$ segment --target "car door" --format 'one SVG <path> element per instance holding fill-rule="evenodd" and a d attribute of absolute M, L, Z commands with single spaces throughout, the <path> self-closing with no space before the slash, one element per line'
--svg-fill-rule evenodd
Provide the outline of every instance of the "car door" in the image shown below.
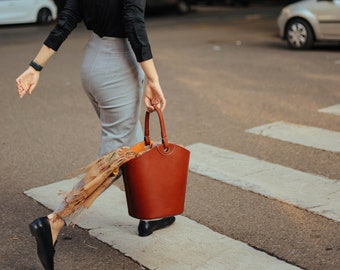
<path fill-rule="evenodd" d="M 320 0 L 319 3 L 317 12 L 317 16 L 320 26 L 320 30 L 324 39 L 340 39 L 340 0 Z"/>
<path fill-rule="evenodd" d="M 32 8 L 34 11 L 34 6 L 31 0 L 0 0 L 0 24 L 12 24 L 19 23 L 32 22 L 36 19 L 32 16 Z"/>
<path fill-rule="evenodd" d="M 0 23 L 2 24 L 7 23 L 12 20 L 10 19 L 16 16 L 16 12 L 14 7 L 15 3 L 15 1 L 11 0 L 0 0 Z"/>

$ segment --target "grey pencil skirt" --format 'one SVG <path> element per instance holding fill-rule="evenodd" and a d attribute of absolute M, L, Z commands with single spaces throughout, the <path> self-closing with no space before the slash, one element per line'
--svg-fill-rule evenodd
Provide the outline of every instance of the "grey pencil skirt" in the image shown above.
<path fill-rule="evenodd" d="M 101 124 L 101 141 L 99 149 L 99 157 L 113 150 L 123 146 L 131 146 L 143 140 L 143 133 L 140 122 L 140 113 L 143 91 L 144 74 L 139 64 L 136 60 L 135 56 L 127 39 L 119 38 L 105 37 L 101 38 L 93 33 L 86 48 L 81 70 L 81 78 L 83 87 L 91 102 L 97 114 Z"/>

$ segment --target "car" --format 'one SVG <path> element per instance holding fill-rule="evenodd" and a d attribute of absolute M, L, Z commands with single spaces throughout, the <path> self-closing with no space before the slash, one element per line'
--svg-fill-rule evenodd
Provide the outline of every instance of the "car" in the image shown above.
<path fill-rule="evenodd" d="M 340 0 L 304 0 L 288 5 L 282 9 L 277 21 L 280 37 L 288 42 L 289 47 L 295 49 L 309 49 L 313 46 L 315 42 L 330 41 L 340 41 Z"/>
<path fill-rule="evenodd" d="M 182 14 L 186 14 L 190 12 L 191 8 L 191 0 L 147 0 L 146 2 L 146 6 L 148 10 L 153 10 L 161 8 L 170 7 L 172 7 L 176 9 L 178 13 Z"/>
<path fill-rule="evenodd" d="M 47 24 L 51 22 L 56 19 L 57 15 L 57 8 L 53 0 L 0 0 L 0 24 L 2 25 L 32 23 Z"/>

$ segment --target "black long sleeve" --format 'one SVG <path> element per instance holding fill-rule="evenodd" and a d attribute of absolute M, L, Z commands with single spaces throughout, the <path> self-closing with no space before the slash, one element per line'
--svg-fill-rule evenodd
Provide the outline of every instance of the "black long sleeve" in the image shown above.
<path fill-rule="evenodd" d="M 81 20 L 83 20 L 87 28 L 91 30 L 101 37 L 105 36 L 123 38 L 128 38 L 138 62 L 141 62 L 152 58 L 151 48 L 148 39 L 144 20 L 145 4 L 145 0 L 67 0 L 65 6 L 60 15 L 56 25 L 43 44 L 57 51 L 64 41 Z"/>

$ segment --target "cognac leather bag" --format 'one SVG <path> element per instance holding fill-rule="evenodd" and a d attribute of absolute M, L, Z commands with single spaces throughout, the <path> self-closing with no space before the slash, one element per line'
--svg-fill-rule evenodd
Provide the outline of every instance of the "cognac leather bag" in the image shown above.
<path fill-rule="evenodd" d="M 158 145 L 150 141 L 149 122 L 150 113 L 146 111 L 145 120 L 144 143 L 147 150 L 124 164 L 122 168 L 129 215 L 139 219 L 151 219 L 167 217 L 183 213 L 184 209 L 185 198 L 188 170 L 190 152 L 182 146 L 168 142 L 163 116 L 161 110 L 156 108 L 159 119 L 161 131 L 162 143 Z"/>

